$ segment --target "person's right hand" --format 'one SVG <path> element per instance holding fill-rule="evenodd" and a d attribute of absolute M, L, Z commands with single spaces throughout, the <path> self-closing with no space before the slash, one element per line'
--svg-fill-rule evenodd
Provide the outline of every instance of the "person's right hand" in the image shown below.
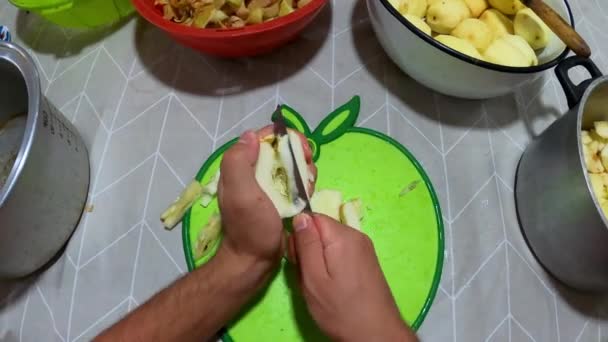
<path fill-rule="evenodd" d="M 418 341 L 403 321 L 381 269 L 371 240 L 363 233 L 343 225 L 328 217 L 321 215 L 301 214 L 294 219 L 294 233 L 290 242 L 291 258 L 296 259 L 300 272 L 301 287 L 310 312 L 319 327 L 331 338 L 338 341 Z"/>

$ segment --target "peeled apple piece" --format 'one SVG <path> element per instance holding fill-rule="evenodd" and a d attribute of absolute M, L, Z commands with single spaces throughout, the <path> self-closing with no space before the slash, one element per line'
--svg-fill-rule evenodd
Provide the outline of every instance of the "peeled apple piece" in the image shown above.
<path fill-rule="evenodd" d="M 590 143 L 590 144 L 582 146 L 584 161 L 588 172 L 593 173 L 601 173 L 605 171 L 605 169 L 602 163 L 600 157 L 597 156 L 598 150 L 597 144 L 594 144 L 595 142 Z"/>
<path fill-rule="evenodd" d="M 494 8 L 499 10 L 501 12 L 506 15 L 513 15 L 517 13 L 517 12 L 525 7 L 521 1 L 517 0 L 489 0 L 489 4 Z"/>
<path fill-rule="evenodd" d="M 456 37 L 469 41 L 476 49 L 483 52 L 491 43 L 493 39 L 493 34 L 489 27 L 482 21 L 478 19 L 469 18 L 464 20 L 453 30 L 451 34 Z"/>
<path fill-rule="evenodd" d="M 605 170 L 608 170 L 608 147 L 604 147 L 600 153 L 600 159 Z"/>
<path fill-rule="evenodd" d="M 267 137 L 260 142 L 260 149 L 258 159 L 256 165 L 256 179 L 262 189 L 270 199 L 274 205 L 281 218 L 287 218 L 295 216 L 305 208 L 305 200 L 299 197 L 294 174 L 295 167 L 297 167 L 301 175 L 303 184 L 306 186 L 309 178 L 307 165 L 299 137 L 295 134 L 290 134 L 278 138 L 272 137 Z M 297 165 L 293 164 L 288 143 L 291 138 L 293 150 Z"/>
<path fill-rule="evenodd" d="M 589 133 L 589 136 L 591 140 L 590 145 L 593 148 L 597 151 L 603 150 L 606 145 L 608 145 L 608 139 L 606 139 L 599 135 L 596 129 L 591 129 Z"/>
<path fill-rule="evenodd" d="M 479 19 L 484 22 L 485 22 L 493 33 L 495 40 L 507 34 L 514 34 L 514 30 L 513 23 L 510 19 L 495 9 L 489 9 L 484 11 Z"/>
<path fill-rule="evenodd" d="M 401 0 L 400 5 L 398 9 L 401 14 L 405 16 L 406 14 L 418 17 L 419 18 L 423 18 L 426 14 L 428 5 L 427 0 Z"/>
<path fill-rule="evenodd" d="M 494 41 L 485 51 L 484 56 L 486 61 L 495 64 L 513 67 L 527 67 L 531 65 L 531 62 L 529 56 L 527 56 L 516 47 L 508 42 L 508 40 L 503 37 Z"/>
<path fill-rule="evenodd" d="M 592 189 L 594 193 L 598 200 L 600 200 L 608 198 L 608 194 L 606 190 L 606 187 L 603 180 L 603 175 L 599 174 L 589 174 L 589 177 Z"/>
<path fill-rule="evenodd" d="M 342 193 L 335 190 L 324 189 L 315 191 L 310 201 L 312 212 L 323 214 L 332 218 L 339 221 L 340 219 L 340 209 L 342 205 L 343 200 Z"/>
<path fill-rule="evenodd" d="M 362 210 L 362 203 L 360 199 L 354 199 L 343 204 L 340 208 L 340 222 L 352 228 L 361 231 L 361 222 L 363 217 Z"/>
<path fill-rule="evenodd" d="M 466 4 L 471 12 L 472 17 L 477 18 L 489 7 L 487 0 L 464 0 Z"/>
<path fill-rule="evenodd" d="M 581 133 L 581 140 L 584 145 L 587 145 L 591 143 L 592 141 L 592 140 L 588 131 L 583 130 Z"/>
<path fill-rule="evenodd" d="M 406 19 L 420 30 L 426 34 L 430 36 L 432 35 L 432 31 L 430 27 L 425 21 L 418 17 L 407 14 L 403 16 L 406 18 Z"/>
<path fill-rule="evenodd" d="M 506 35 L 501 38 L 508 43 L 514 46 L 528 58 L 530 63 L 529 66 L 534 66 L 538 65 L 538 58 L 535 51 L 531 48 L 529 44 L 521 37 L 517 35 Z"/>
<path fill-rule="evenodd" d="M 548 45 L 551 34 L 550 28 L 528 7 L 517 12 L 514 21 L 514 29 L 515 33 L 525 39 L 530 45 L 535 50 L 544 48 Z"/>
<path fill-rule="evenodd" d="M 594 125 L 595 131 L 601 138 L 608 139 L 608 121 L 596 121 L 598 122 L 594 122 Z"/>
<path fill-rule="evenodd" d="M 471 17 L 471 12 L 463 0 L 443 0 L 433 4 L 428 8 L 426 17 L 427 23 L 433 31 L 443 34 L 448 34 L 464 19 Z"/>
<path fill-rule="evenodd" d="M 464 54 L 478 59 L 483 60 L 483 58 L 479 53 L 475 47 L 469 41 L 459 38 L 453 36 L 445 35 L 438 35 L 435 39 L 445 45 Z"/>

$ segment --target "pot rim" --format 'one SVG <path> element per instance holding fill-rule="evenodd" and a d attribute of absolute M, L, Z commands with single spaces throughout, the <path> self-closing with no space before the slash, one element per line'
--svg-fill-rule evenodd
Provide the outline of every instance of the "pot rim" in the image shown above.
<path fill-rule="evenodd" d="M 38 72 L 35 64 L 29 54 L 22 48 L 16 44 L 5 42 L 0 42 L 0 63 L 6 63 L 10 64 L 20 72 L 26 87 L 28 97 L 26 126 L 19 151 L 4 186 L 0 188 L 0 208 L 6 203 L 20 176 L 32 147 L 34 138 L 36 134 L 36 123 L 38 119 L 39 109 L 41 96 L 40 91 L 40 81 Z"/>
<path fill-rule="evenodd" d="M 555 66 L 569 54 L 570 50 L 567 46 L 563 52 L 550 61 L 536 66 L 524 67 L 512 67 L 495 64 L 480 60 L 469 56 L 440 43 L 420 30 L 406 19 L 390 4 L 389 0 L 379 0 L 388 12 L 404 26 L 421 39 L 427 43 L 444 52 L 465 62 L 487 69 L 500 72 L 519 74 L 528 74 L 535 73 L 549 69 Z M 570 23 L 573 29 L 575 28 L 575 23 L 571 8 L 568 0 L 563 0 L 567 11 Z"/>

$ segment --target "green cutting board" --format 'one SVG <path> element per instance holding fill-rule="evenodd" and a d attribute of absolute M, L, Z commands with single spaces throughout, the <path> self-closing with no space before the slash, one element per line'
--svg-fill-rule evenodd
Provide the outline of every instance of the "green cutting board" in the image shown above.
<path fill-rule="evenodd" d="M 360 97 L 354 97 L 351 101 L 327 116 L 313 132 L 295 110 L 285 105 L 280 108 L 290 127 L 301 132 L 308 138 L 318 170 L 317 189 L 335 189 L 341 191 L 346 199 L 360 197 L 364 205 L 363 231 L 372 239 L 383 270 L 400 310 L 403 319 L 415 329 L 421 325 L 434 299 L 440 279 L 443 264 L 444 244 L 442 215 L 434 189 L 426 173 L 408 150 L 390 137 L 370 129 L 355 127 L 360 108 Z M 244 342 L 249 341 L 314 341 L 325 340 L 310 316 L 295 283 L 297 269 L 287 261 L 283 262 L 267 289 L 262 293 L 232 322 L 226 328 L 222 337 L 224 341 Z M 202 228 L 213 213 L 219 211 L 216 199 L 205 209 L 197 202 L 184 218 L 183 239 L 186 260 L 190 271 L 202 265 L 212 257 L 218 246 L 213 247 L 210 254 L 198 260 L 193 257 L 192 246 Z M 236 139 L 216 150 L 203 165 L 197 176 L 198 182 L 207 183 L 219 167 L 223 153 L 234 143 Z M 411 189 L 405 195 L 401 191 L 409 185 Z"/>

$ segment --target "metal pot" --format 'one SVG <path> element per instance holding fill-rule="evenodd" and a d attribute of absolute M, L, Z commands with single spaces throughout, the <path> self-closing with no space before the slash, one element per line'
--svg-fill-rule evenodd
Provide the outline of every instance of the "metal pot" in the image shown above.
<path fill-rule="evenodd" d="M 568 100 L 570 111 L 559 119 L 528 146 L 519 163 L 516 184 L 516 201 L 520 223 L 529 245 L 542 265 L 559 280 L 572 287 L 588 291 L 601 292 L 608 291 L 608 223 L 591 188 L 582 153 L 581 130 L 591 128 L 594 121 L 608 120 L 608 80 L 590 60 L 577 57 L 572 57 L 563 61 L 556 69 L 556 73 Z M 582 66 L 588 70 L 592 78 L 578 85 L 574 85 L 568 75 L 568 71 L 577 66 Z"/>
<path fill-rule="evenodd" d="M 27 113 L 27 121 L 23 139 L 14 164 L 5 184 L 0 190 L 0 278 L 20 277 L 31 273 L 46 264 L 64 245 L 77 225 L 86 202 L 89 183 L 89 163 L 87 150 L 75 127 L 41 95 L 39 77 L 35 65 L 29 55 L 18 46 L 8 43 L 0 43 L 0 122 L 4 122 L 17 113 Z"/>

